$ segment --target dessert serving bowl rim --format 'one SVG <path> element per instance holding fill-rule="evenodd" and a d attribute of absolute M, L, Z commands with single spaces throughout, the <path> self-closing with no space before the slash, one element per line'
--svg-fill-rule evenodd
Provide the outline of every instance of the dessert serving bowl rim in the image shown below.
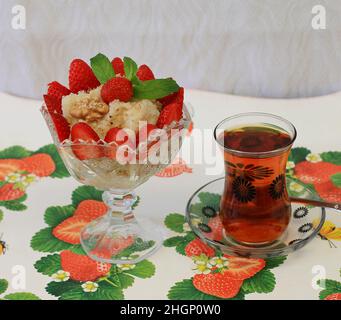
<path fill-rule="evenodd" d="M 83 142 L 80 140 L 76 143 L 71 141 L 70 139 L 66 139 L 61 142 L 58 137 L 54 124 L 49 111 L 48 110 L 46 104 L 43 104 L 40 109 L 40 113 L 41 112 L 47 124 L 49 130 L 52 136 L 54 144 L 58 148 L 65 148 L 75 146 L 96 146 L 100 148 L 109 148 L 115 146 L 120 146 L 115 142 L 111 142 L 109 143 L 101 139 L 97 141 L 89 142 Z M 165 133 L 171 133 L 172 130 L 180 130 L 187 129 L 192 120 L 191 115 L 186 104 L 184 102 L 183 107 L 183 118 L 178 122 L 174 122 L 170 125 L 161 130 L 165 130 Z M 152 140 L 149 144 L 152 144 L 156 141 Z M 170 135 L 169 138 L 173 138 Z"/>

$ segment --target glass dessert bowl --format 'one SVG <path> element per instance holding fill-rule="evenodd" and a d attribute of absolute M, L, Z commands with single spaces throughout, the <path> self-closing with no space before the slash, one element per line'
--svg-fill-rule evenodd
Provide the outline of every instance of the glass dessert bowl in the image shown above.
<path fill-rule="evenodd" d="M 161 246 L 162 240 L 161 234 L 153 224 L 146 219 L 143 219 L 143 225 L 138 223 L 133 213 L 133 208 L 137 198 L 134 190 L 154 175 L 169 165 L 177 154 L 191 122 L 191 117 L 185 105 L 183 107 L 183 119 L 159 133 L 159 143 L 152 141 L 146 144 L 148 151 L 147 158 L 139 159 L 140 151 L 131 150 L 131 155 L 126 163 L 105 156 L 98 158 L 80 160 L 74 153 L 75 148 L 91 149 L 96 148 L 105 155 L 113 148 L 113 144 L 109 144 L 104 141 L 100 141 L 101 145 L 92 143 L 73 143 L 70 139 L 60 142 L 51 117 L 45 105 L 40 109 L 49 129 L 56 147 L 67 169 L 74 178 L 81 183 L 103 191 L 103 200 L 109 209 L 106 215 L 91 222 L 82 230 L 80 238 L 83 249 L 94 260 L 111 263 L 135 263 L 144 259 L 149 256 Z M 135 259 L 121 260 L 120 251 L 133 244 L 139 245 L 139 243 L 145 245 L 146 249 L 135 255 Z"/>
<path fill-rule="evenodd" d="M 108 208 L 107 213 L 86 225 L 80 233 L 80 242 L 85 252 L 93 259 L 101 262 L 133 264 L 148 257 L 162 245 L 162 238 L 160 230 L 145 218 L 141 224 L 136 220 L 133 211 L 134 205 L 138 199 L 134 190 L 154 175 L 169 165 L 177 154 L 191 122 L 190 114 L 183 100 L 183 88 L 179 87 L 173 79 L 155 79 L 151 70 L 145 64 L 138 68 L 135 62 L 129 58 L 120 59 L 116 58 L 111 62 L 103 54 L 99 54 L 91 60 L 91 68 L 82 60 L 76 59 L 71 62 L 69 76 L 69 89 L 56 82 L 50 83 L 48 93 L 44 96 L 45 104 L 40 108 L 51 134 L 54 143 L 67 169 L 74 178 L 81 183 L 103 191 L 102 199 Z"/>

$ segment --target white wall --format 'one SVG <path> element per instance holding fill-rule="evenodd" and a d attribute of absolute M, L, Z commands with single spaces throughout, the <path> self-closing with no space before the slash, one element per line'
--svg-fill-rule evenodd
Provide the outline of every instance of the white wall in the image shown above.
<path fill-rule="evenodd" d="M 70 60 L 74 57 L 88 59 L 99 51 L 111 56 L 132 56 L 139 63 L 148 63 L 158 76 L 173 76 L 182 84 L 187 87 L 245 95 L 272 97 L 300 97 L 321 95 L 341 90 L 341 0 L 155 0 L 56 0 L 0 0 L 0 90 L 29 97 L 40 97 L 45 90 L 46 84 L 52 80 L 56 80 L 67 83 L 67 70 Z M 324 4 L 327 10 L 327 29 L 316 31 L 311 28 L 312 7 L 317 4 Z M 11 7 L 17 3 L 26 7 L 26 30 L 13 30 L 11 26 Z"/>

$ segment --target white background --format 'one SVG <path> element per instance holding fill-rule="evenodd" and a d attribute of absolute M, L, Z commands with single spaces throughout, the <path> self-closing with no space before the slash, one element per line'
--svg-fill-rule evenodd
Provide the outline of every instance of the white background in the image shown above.
<path fill-rule="evenodd" d="M 136 59 L 139 64 L 148 63 L 159 77 L 172 76 L 185 87 L 243 95 L 270 97 L 299 97 L 316 96 L 341 90 L 341 0 L 213 0 L 106 0 L 0 0 L 0 90 L 23 96 L 40 98 L 48 82 L 55 80 L 67 83 L 67 70 L 70 62 L 75 56 L 88 60 L 100 51 L 111 57 L 128 55 Z M 318 4 L 324 5 L 327 13 L 327 30 L 315 30 L 311 27 L 312 7 Z M 23 5 L 26 9 L 26 30 L 12 30 L 12 7 L 17 4 Z"/>

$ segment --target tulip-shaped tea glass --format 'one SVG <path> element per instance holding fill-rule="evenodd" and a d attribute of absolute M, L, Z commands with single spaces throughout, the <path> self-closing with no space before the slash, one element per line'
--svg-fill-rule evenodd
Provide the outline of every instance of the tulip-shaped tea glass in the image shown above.
<path fill-rule="evenodd" d="M 95 260 L 103 262 L 133 264 L 146 258 L 158 249 L 162 243 L 161 231 L 145 218 L 141 224 L 134 218 L 133 209 L 137 199 L 134 189 L 171 163 L 179 150 L 191 120 L 188 110 L 184 104 L 183 109 L 183 119 L 179 122 L 162 131 L 158 138 L 146 142 L 144 152 L 133 151 L 131 157 L 127 157 L 128 163 L 123 163 L 110 156 L 106 156 L 84 160 L 77 158 L 74 151 L 81 149 L 83 154 L 89 151 L 89 155 L 94 154 L 94 149 L 96 154 L 111 155 L 118 146 L 100 141 L 96 143 L 74 143 L 68 140 L 60 142 L 52 119 L 45 105 L 41 110 L 52 136 L 54 142 L 65 165 L 72 176 L 82 184 L 89 185 L 103 191 L 103 200 L 108 208 L 107 214 L 89 223 L 81 232 L 80 241 L 83 248 L 88 255 Z"/>
<path fill-rule="evenodd" d="M 246 113 L 230 117 L 219 123 L 215 129 L 214 137 L 223 150 L 225 166 L 225 185 L 220 206 L 220 215 L 226 236 L 236 242 L 248 246 L 266 246 L 280 239 L 286 230 L 291 216 L 291 206 L 286 187 L 285 173 L 288 156 L 292 145 L 296 137 L 295 127 L 285 119 L 274 115 L 263 113 Z"/>

